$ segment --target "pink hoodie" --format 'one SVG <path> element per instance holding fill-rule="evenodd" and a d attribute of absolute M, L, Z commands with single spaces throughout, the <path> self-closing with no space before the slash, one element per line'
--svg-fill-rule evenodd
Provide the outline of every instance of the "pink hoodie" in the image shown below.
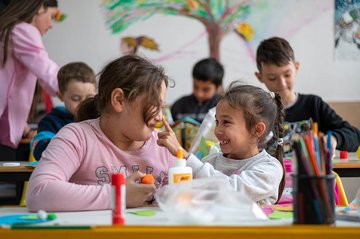
<path fill-rule="evenodd" d="M 110 209 L 110 185 L 111 173 L 116 172 L 122 172 L 129 176 L 134 172 L 139 170 L 145 173 L 151 173 L 154 177 L 156 181 L 155 185 L 158 187 L 162 184 L 165 177 L 171 164 L 175 159 L 166 148 L 157 145 L 157 131 L 153 132 L 151 137 L 140 150 L 132 151 L 123 151 L 116 147 L 104 134 L 99 125 L 99 119 L 95 119 L 67 125 L 62 129 L 58 133 L 51 141 L 46 150 L 44 151 L 40 162 L 32 174 L 28 185 L 26 201 L 30 211 L 44 210 L 55 211 L 69 211 Z"/>
<path fill-rule="evenodd" d="M 35 89 L 37 78 L 42 87 L 50 94 L 55 94 L 58 90 L 57 75 L 59 67 L 49 58 L 42 41 L 41 35 L 37 28 L 30 24 L 26 23 L 20 23 L 15 26 L 11 32 L 8 53 L 7 61 L 4 67 L 0 65 L 0 133 L 0 144 L 6 145 L 15 148 L 17 147 L 22 137 L 31 106 Z M 0 41 L 0 59 L 3 59 L 3 43 Z M 2 64 L 2 60 L 0 60 L 0 64 Z"/>

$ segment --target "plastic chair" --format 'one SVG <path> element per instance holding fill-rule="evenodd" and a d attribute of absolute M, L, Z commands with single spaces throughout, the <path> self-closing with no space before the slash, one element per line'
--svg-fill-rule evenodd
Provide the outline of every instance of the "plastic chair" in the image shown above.
<path fill-rule="evenodd" d="M 19 203 L 19 206 L 24 207 L 26 207 L 26 192 L 28 184 L 28 181 L 25 181 L 24 183 L 21 199 Z M 32 153 L 30 151 L 29 158 L 29 162 L 34 162 L 36 161 Z"/>
<path fill-rule="evenodd" d="M 347 206 L 349 205 L 345 191 L 343 187 L 343 185 L 341 179 L 337 173 L 335 172 L 332 173 L 336 176 L 335 181 L 335 201 L 337 206 Z"/>

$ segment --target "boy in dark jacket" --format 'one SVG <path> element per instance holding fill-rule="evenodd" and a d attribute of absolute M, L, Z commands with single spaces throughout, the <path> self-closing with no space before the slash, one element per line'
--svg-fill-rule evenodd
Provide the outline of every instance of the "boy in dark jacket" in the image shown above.
<path fill-rule="evenodd" d="M 335 149 L 353 152 L 356 151 L 360 143 L 360 131 L 345 121 L 320 97 L 316 95 L 306 94 L 302 94 L 295 92 L 294 87 L 295 78 L 299 69 L 299 62 L 296 61 L 293 50 L 290 45 L 284 38 L 274 37 L 261 42 L 257 50 L 256 59 L 258 70 L 255 74 L 259 81 L 263 83 L 270 91 L 279 93 L 282 98 L 282 103 L 284 104 L 285 114 L 284 128 L 288 138 L 284 138 L 284 142 L 289 141 L 291 136 L 295 133 L 307 130 L 311 127 L 311 122 L 317 122 L 319 131 L 325 133 L 332 131 L 332 139 L 327 139 L 327 134 L 325 137 L 326 140 L 332 140 L 333 153 Z"/>
<path fill-rule="evenodd" d="M 74 117 L 76 113 L 77 107 L 81 102 L 91 97 L 94 97 L 96 93 L 96 77 L 94 71 L 86 64 L 82 62 L 72 62 L 61 67 L 58 73 L 59 97 L 64 103 L 65 106 L 56 107 L 41 120 L 38 125 L 38 132 L 32 141 L 30 145 L 31 150 L 36 160 L 40 160 L 42 153 L 46 148 L 50 141 L 61 128 L 67 124 L 74 122 Z"/>
<path fill-rule="evenodd" d="M 187 116 L 192 118 L 201 123 L 207 113 L 211 108 L 215 107 L 220 96 L 218 93 L 219 89 L 222 89 L 222 82 L 224 74 L 224 68 L 216 59 L 212 58 L 205 58 L 196 63 L 194 66 L 192 74 L 193 78 L 193 92 L 191 95 L 185 96 L 181 98 L 174 103 L 171 108 L 171 113 L 174 121 L 182 119 Z"/>

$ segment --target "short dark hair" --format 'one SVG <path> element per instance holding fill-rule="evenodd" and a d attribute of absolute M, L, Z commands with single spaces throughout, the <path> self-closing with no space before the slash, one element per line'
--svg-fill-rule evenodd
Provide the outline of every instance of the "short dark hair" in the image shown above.
<path fill-rule="evenodd" d="M 94 72 L 91 67 L 90 67 L 86 64 L 82 62 L 73 62 L 65 65 L 61 67 L 58 73 L 57 78 L 58 78 L 59 92 L 63 94 L 66 90 L 68 83 L 73 80 L 85 83 L 91 83 L 95 85 L 96 85 L 96 76 Z"/>
<path fill-rule="evenodd" d="M 212 58 L 206 58 L 201 60 L 194 65 L 192 75 L 195 80 L 205 81 L 209 81 L 213 83 L 218 87 L 218 86 L 222 85 L 222 82 L 224 74 L 224 69 L 223 67 L 216 59 Z"/>
<path fill-rule="evenodd" d="M 282 38 L 278 37 L 273 37 L 262 41 L 257 49 L 256 56 L 256 61 L 258 69 L 261 70 L 261 65 L 262 63 L 267 64 L 274 64 L 278 66 L 282 66 L 287 64 L 292 61 L 295 61 L 295 57 L 294 52 L 288 41 Z"/>

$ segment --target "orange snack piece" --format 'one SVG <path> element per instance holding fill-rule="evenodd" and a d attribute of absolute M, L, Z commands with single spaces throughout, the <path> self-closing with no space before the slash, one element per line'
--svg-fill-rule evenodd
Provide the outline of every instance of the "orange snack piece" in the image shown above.
<path fill-rule="evenodd" d="M 155 182 L 155 180 L 152 174 L 147 174 L 141 178 L 140 182 L 143 184 L 154 184 Z"/>

